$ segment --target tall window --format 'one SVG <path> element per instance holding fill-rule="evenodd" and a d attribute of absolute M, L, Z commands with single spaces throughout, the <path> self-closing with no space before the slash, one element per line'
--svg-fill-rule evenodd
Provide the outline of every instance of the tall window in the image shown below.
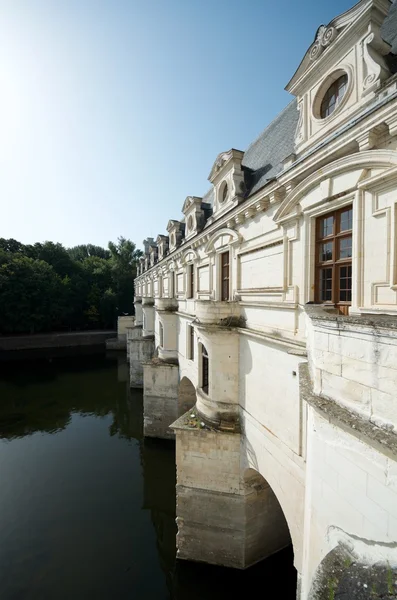
<path fill-rule="evenodd" d="M 209 359 L 208 354 L 206 349 L 203 345 L 202 348 L 202 388 L 205 393 L 208 394 L 209 388 Z"/>
<path fill-rule="evenodd" d="M 225 252 L 221 254 L 221 301 L 229 301 L 229 264 L 230 258 L 229 252 Z"/>
<path fill-rule="evenodd" d="M 342 314 L 348 314 L 348 308 L 351 303 L 352 291 L 352 226 L 353 210 L 351 206 L 330 213 L 317 219 L 316 252 L 316 302 L 334 304 Z"/>
<path fill-rule="evenodd" d="M 194 345 L 195 341 L 194 328 L 192 325 L 188 325 L 188 357 L 190 360 L 194 360 Z"/>
<path fill-rule="evenodd" d="M 172 279 L 172 284 L 171 297 L 175 298 L 177 296 L 176 279 L 176 275 L 175 271 L 172 271 L 171 275 Z"/>
<path fill-rule="evenodd" d="M 164 333 L 163 324 L 161 323 L 159 323 L 159 341 L 160 347 L 163 347 L 164 343 Z"/>
<path fill-rule="evenodd" d="M 188 277 L 187 294 L 187 298 L 193 298 L 194 296 L 194 265 L 192 264 L 188 266 L 188 274 L 187 272 Z"/>

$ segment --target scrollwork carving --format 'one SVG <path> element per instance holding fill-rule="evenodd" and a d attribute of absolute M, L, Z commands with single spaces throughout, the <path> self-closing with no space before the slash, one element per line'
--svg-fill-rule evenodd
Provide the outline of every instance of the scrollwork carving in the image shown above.
<path fill-rule="evenodd" d="M 316 39 L 310 50 L 309 56 L 311 61 L 317 60 L 324 50 L 326 48 L 334 41 L 338 33 L 336 27 L 331 27 L 321 26 L 318 31 Z"/>
<path fill-rule="evenodd" d="M 365 95 L 376 89 L 384 78 L 388 76 L 388 69 L 383 56 L 377 51 L 377 42 L 375 34 L 372 31 L 363 41 L 363 51 L 364 71 L 365 75 L 363 83 L 363 95 Z"/>

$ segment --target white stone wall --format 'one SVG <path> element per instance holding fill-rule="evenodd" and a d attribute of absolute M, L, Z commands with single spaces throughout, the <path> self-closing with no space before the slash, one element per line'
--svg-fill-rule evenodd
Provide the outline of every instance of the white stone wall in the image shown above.
<path fill-rule="evenodd" d="M 361 324 L 357 319 L 350 323 L 346 321 L 341 324 L 335 320 L 312 320 L 307 316 L 308 351 L 310 358 L 309 362 L 314 386 L 314 392 L 334 400 L 377 425 L 397 430 L 397 407 L 396 403 L 397 389 L 397 330 L 388 327 L 387 321 L 381 326 Z"/>
<path fill-rule="evenodd" d="M 307 600 L 318 565 L 338 543 L 344 543 L 357 559 L 369 565 L 381 562 L 388 564 L 393 568 L 397 567 L 397 463 L 394 458 L 378 451 L 369 440 L 361 439 L 320 415 L 315 409 L 309 407 L 308 434 L 308 446 L 305 511 L 305 558 L 303 566 L 303 575 L 302 600 Z"/>

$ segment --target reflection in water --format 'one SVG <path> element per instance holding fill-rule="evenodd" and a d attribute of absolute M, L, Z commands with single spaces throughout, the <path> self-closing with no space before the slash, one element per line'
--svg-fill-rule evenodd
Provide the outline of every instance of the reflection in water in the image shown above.
<path fill-rule="evenodd" d="M 289 550 L 244 572 L 175 561 L 175 456 L 173 443 L 142 439 L 142 393 L 128 389 L 128 367 L 123 358 L 96 356 L 0 364 L 0 587 L 2 600 L 94 600 L 127 598 L 133 600 L 218 600 L 236 598 L 244 591 L 254 593 L 259 583 L 262 598 L 295 598 L 295 576 Z"/>

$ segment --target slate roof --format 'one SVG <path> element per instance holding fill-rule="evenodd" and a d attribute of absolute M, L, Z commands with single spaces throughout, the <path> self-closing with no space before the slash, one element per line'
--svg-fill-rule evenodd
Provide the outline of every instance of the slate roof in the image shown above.
<path fill-rule="evenodd" d="M 270 180 L 274 178 L 282 170 L 282 161 L 294 152 L 295 133 L 299 116 L 296 99 L 294 99 L 270 124 L 262 133 L 248 148 L 245 153 L 242 163 L 245 173 L 245 182 L 247 190 L 247 195 L 251 195 L 260 189 Z"/>
<path fill-rule="evenodd" d="M 246 197 L 261 189 L 266 183 L 275 178 L 282 169 L 282 161 L 294 152 L 294 139 L 299 116 L 296 99 L 294 99 L 284 109 L 246 150 L 242 164 L 245 171 Z M 396 55 L 391 57 L 389 63 L 393 72 L 397 73 L 397 0 L 394 0 L 387 17 L 382 25 L 381 32 L 383 39 L 392 46 L 392 54 Z"/>
<path fill-rule="evenodd" d="M 381 28 L 381 32 L 382 38 L 392 46 L 391 52 L 397 56 L 397 0 L 394 1 L 384 22 Z"/>

